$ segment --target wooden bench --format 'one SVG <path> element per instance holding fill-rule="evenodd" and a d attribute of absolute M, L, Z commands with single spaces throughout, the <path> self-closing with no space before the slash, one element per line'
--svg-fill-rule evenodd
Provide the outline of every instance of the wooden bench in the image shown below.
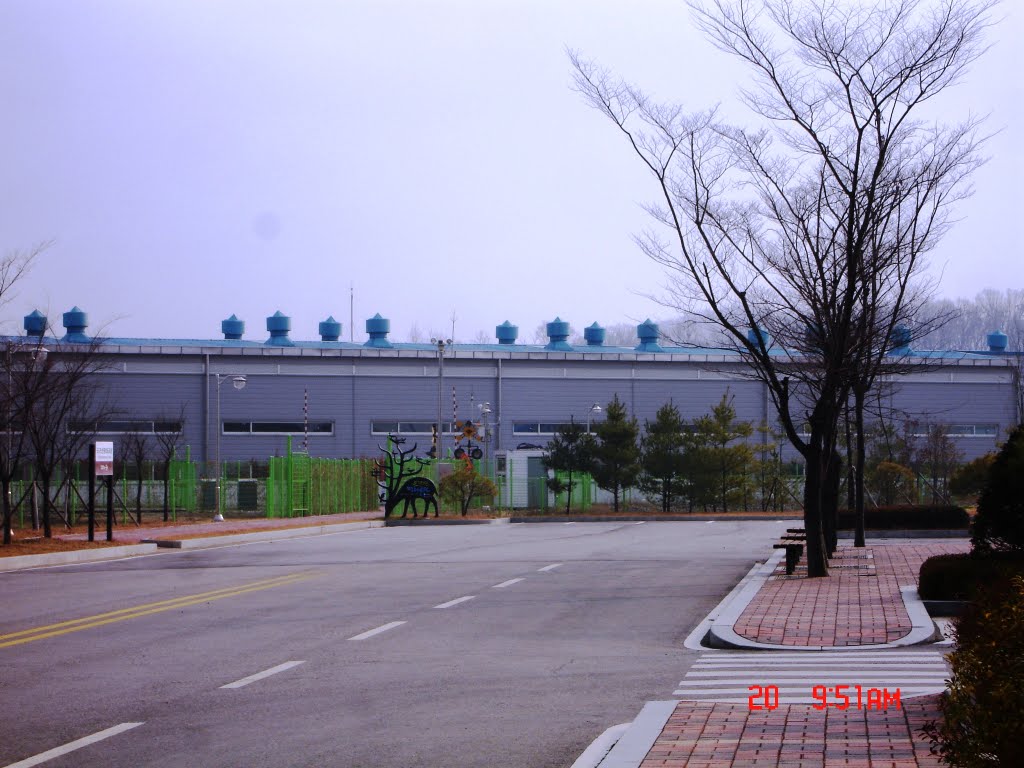
<path fill-rule="evenodd" d="M 804 546 L 803 542 L 793 541 L 783 541 L 785 542 L 773 545 L 773 549 L 785 549 L 786 555 L 786 575 L 792 575 L 796 566 L 803 554 Z"/>

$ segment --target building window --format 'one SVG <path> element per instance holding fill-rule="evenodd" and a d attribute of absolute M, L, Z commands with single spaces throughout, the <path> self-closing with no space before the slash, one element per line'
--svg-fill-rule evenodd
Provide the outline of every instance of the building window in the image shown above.
<path fill-rule="evenodd" d="M 568 423 L 536 422 L 513 422 L 513 435 L 553 435 L 562 431 L 571 425 Z M 586 424 L 579 424 L 584 430 L 586 429 Z"/>
<path fill-rule="evenodd" d="M 249 421 L 245 422 L 223 422 L 223 434 L 228 435 L 248 434 L 271 435 L 306 435 L 315 436 L 332 435 L 334 431 L 334 423 L 330 421 L 311 421 L 307 424 L 301 421 L 276 422 L 256 421 Z"/>
<path fill-rule="evenodd" d="M 371 433 L 377 435 L 397 434 L 404 435 L 432 435 L 436 422 L 432 421 L 392 421 L 376 420 L 371 422 Z M 452 421 L 443 422 L 442 427 L 445 434 L 450 435 L 456 434 Z"/>
<path fill-rule="evenodd" d="M 183 428 L 183 423 L 179 421 L 153 420 L 131 420 L 106 420 L 99 422 L 72 421 L 68 423 L 68 431 L 74 433 L 115 434 L 137 433 L 152 434 L 159 434 L 164 433 L 171 434 L 180 433 Z"/>

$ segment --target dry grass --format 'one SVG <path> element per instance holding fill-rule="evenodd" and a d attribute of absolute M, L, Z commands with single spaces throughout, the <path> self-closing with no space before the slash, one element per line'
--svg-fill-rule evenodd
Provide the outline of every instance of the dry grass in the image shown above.
<path fill-rule="evenodd" d="M 66 552 L 122 545 L 126 542 L 113 541 L 115 542 L 97 541 L 91 543 L 86 541 L 67 541 L 56 539 L 39 538 L 16 538 L 11 545 L 0 545 L 0 557 L 8 557 Z M 103 534 L 98 537 L 102 538 Z"/>

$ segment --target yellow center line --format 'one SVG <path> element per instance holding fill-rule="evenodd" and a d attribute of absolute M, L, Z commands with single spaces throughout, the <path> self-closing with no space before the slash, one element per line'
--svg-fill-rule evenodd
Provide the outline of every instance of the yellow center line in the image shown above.
<path fill-rule="evenodd" d="M 6 634 L 0 635 L 0 641 L 17 637 L 28 634 L 35 634 L 42 631 L 92 621 L 98 619 L 135 612 L 147 608 L 161 606 L 218 594 L 232 592 L 240 588 L 273 583 L 294 578 L 297 574 L 290 574 L 233 586 L 196 594 L 188 595 L 112 611 L 82 618 L 71 620 Z"/>
<path fill-rule="evenodd" d="M 235 586 L 132 607 L 21 631 L 0 636 L 0 648 L 8 647 L 139 617 L 177 609 L 201 603 L 301 582 L 316 577 L 316 573 L 299 573 Z"/>

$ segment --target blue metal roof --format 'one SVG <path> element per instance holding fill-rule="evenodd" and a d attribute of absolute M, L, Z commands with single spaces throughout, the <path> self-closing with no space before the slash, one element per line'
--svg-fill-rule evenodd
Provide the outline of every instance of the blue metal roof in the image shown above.
<path fill-rule="evenodd" d="M 576 345 L 567 350 L 551 351 L 542 344 L 500 344 L 496 342 L 485 344 L 471 343 L 467 344 L 455 343 L 446 348 L 452 352 L 529 353 L 541 353 L 561 360 L 565 354 L 600 355 L 628 355 L 645 354 L 630 346 L 603 346 Z M 282 348 L 262 341 L 238 339 L 193 339 L 105 337 L 86 339 L 106 346 L 195 348 L 243 349 L 253 350 Z M 906 356 L 912 359 L 979 360 L 1013 356 L 1021 354 L 1008 350 L 1004 352 L 945 350 L 910 350 Z M 652 351 L 645 353 L 657 356 L 687 354 L 693 355 L 738 356 L 737 352 L 731 349 L 693 346 L 663 346 L 660 351 Z M 295 340 L 290 343 L 290 348 L 325 350 L 364 350 L 369 348 L 363 342 L 333 341 L 305 341 Z M 437 346 L 428 342 L 393 342 L 389 348 L 396 351 L 436 352 Z M 46 337 L 41 342 L 56 345 L 68 344 L 68 340 Z M 26 336 L 5 336 L 5 341 L 25 341 Z M 784 350 L 773 349 L 772 354 L 784 355 Z M 40 343 L 37 336 L 32 343 Z M 87 343 L 73 341 L 69 343 Z"/>

